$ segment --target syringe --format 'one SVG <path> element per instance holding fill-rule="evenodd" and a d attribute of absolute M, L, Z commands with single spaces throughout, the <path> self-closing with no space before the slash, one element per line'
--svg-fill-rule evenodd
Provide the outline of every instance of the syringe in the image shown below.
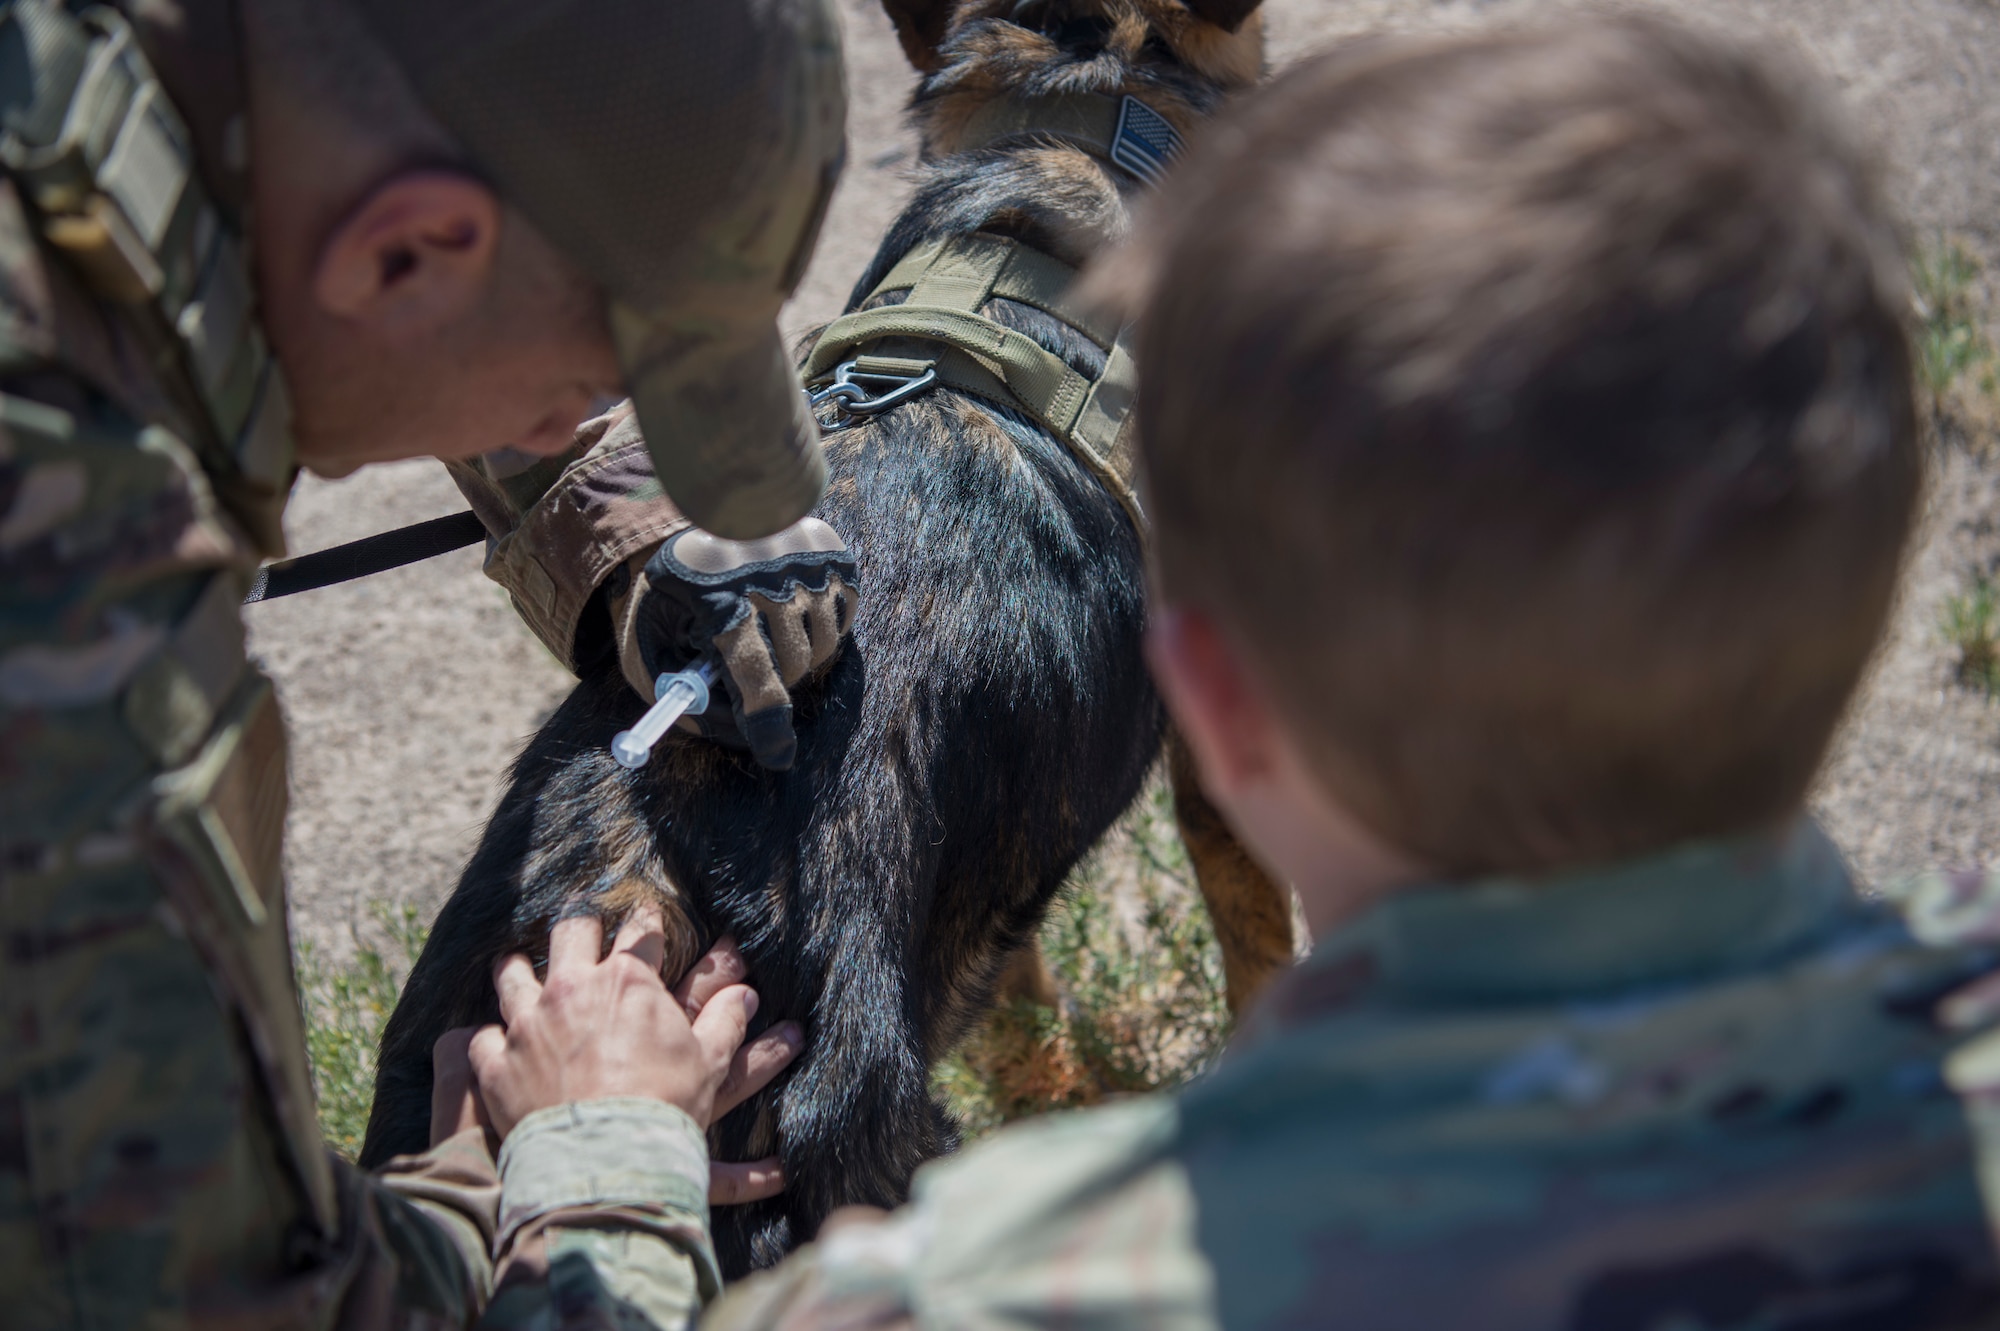
<path fill-rule="evenodd" d="M 614 736 L 610 748 L 615 760 L 627 768 L 636 769 L 646 764 L 655 745 L 683 715 L 699 715 L 708 708 L 711 688 L 716 679 L 716 667 L 712 661 L 703 660 L 679 672 L 661 674 L 655 681 L 656 701 L 633 727 Z"/>

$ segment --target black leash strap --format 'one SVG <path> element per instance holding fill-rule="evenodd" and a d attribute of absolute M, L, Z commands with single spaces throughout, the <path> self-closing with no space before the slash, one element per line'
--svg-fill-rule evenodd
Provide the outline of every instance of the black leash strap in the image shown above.
<path fill-rule="evenodd" d="M 479 542 L 487 536 L 486 528 L 472 511 L 465 511 L 408 526 L 295 558 L 271 563 L 261 568 L 243 602 L 247 605 L 353 580 L 441 555 Z"/>

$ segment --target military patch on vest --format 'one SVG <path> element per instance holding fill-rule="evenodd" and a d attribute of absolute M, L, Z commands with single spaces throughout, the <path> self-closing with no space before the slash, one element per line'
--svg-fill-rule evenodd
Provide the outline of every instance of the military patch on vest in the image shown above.
<path fill-rule="evenodd" d="M 1128 95 L 1123 98 L 1118 123 L 1112 142 L 1110 156 L 1114 163 L 1151 185 L 1158 185 L 1167 168 L 1183 149 L 1183 140 L 1170 123 L 1136 98 Z"/>

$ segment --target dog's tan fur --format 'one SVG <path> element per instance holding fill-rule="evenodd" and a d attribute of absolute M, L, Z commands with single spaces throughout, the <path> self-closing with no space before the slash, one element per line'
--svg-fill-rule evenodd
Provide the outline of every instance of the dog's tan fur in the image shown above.
<path fill-rule="evenodd" d="M 1170 732 L 1167 745 L 1178 829 L 1196 873 L 1222 955 L 1229 1010 L 1239 1016 L 1273 975 L 1291 963 L 1295 942 L 1290 897 L 1252 858 L 1201 789 L 1192 756 L 1181 736 Z"/>

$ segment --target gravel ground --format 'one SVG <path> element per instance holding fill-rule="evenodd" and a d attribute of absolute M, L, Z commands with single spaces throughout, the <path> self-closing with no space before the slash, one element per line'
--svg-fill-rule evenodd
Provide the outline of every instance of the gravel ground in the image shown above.
<path fill-rule="evenodd" d="M 293 797 L 287 856 L 296 931 L 337 956 L 369 928 L 373 903 L 412 903 L 427 916 L 442 902 L 496 798 L 510 757 L 566 692 L 567 675 L 515 620 L 503 594 L 480 574 L 476 552 L 466 551 L 350 585 L 249 609 L 252 647 L 279 682 L 293 736 Z M 1993 529 L 2000 470 L 1986 449 L 1955 447 L 1944 450 L 1895 630 L 1822 782 L 1817 806 L 1865 876 L 2000 856 L 2000 710 L 1955 685 L 1935 627 L 1940 605 L 1974 569 L 2000 564 L 2000 534 Z M 2000 271 L 2000 5 L 1987 0 L 1680 0 L 1676 10 L 1792 47 L 1836 80 L 1861 126 L 1883 147 L 1916 236 L 1957 235 L 1985 262 L 1989 311 Z M 850 159 L 815 260 L 784 321 L 793 334 L 833 315 L 905 196 L 914 145 L 899 116 L 913 79 L 873 0 L 841 0 L 850 70 Z M 374 468 L 341 482 L 302 481 L 286 521 L 293 551 L 309 551 L 464 507 L 441 468 L 422 460 Z M 1573 7 L 1567 0 L 1272 0 L 1266 16 L 1274 68 L 1348 34 L 1385 29 L 1461 25 Z"/>

